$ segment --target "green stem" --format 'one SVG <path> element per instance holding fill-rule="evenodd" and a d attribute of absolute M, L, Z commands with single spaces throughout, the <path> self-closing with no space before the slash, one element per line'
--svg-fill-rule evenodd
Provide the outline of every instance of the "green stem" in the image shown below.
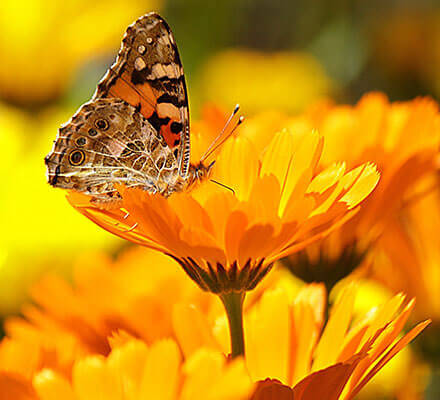
<path fill-rule="evenodd" d="M 229 292 L 221 294 L 220 297 L 224 305 L 228 319 L 230 331 L 231 347 L 231 357 L 234 358 L 238 356 L 244 356 L 245 350 L 243 328 L 243 304 L 245 296 L 245 291 L 241 292 Z"/>

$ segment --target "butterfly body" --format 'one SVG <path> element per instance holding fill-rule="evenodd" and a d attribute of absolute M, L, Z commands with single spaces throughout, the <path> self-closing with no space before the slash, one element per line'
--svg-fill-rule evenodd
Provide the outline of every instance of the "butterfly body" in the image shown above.
<path fill-rule="evenodd" d="M 212 165 L 206 166 L 202 163 L 196 165 L 190 164 L 190 138 L 187 93 L 183 69 L 171 30 L 163 19 L 154 12 L 140 18 L 127 29 L 117 58 L 98 85 L 92 100 L 82 106 L 67 124 L 60 128 L 52 150 L 46 158 L 48 182 L 53 186 L 82 192 L 92 196 L 94 200 L 102 202 L 116 201 L 119 197 L 116 187 L 119 183 L 130 187 L 138 187 L 150 192 L 168 196 L 175 192 L 186 190 L 209 175 Z"/>

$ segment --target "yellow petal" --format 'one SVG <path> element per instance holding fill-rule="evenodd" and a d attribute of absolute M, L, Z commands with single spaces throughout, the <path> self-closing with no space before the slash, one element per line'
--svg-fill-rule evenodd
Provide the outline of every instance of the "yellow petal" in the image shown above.
<path fill-rule="evenodd" d="M 148 349 L 145 343 L 139 340 L 132 340 L 121 347 L 113 350 L 109 356 L 108 361 L 108 365 L 109 373 L 121 389 L 121 397 L 124 399 L 134 399 L 137 397 L 138 393 L 139 384 L 141 380 L 143 368 L 146 362 L 148 351 Z"/>
<path fill-rule="evenodd" d="M 66 400 L 76 400 L 71 386 L 67 379 L 55 372 L 51 370 L 45 369 L 36 375 L 33 381 L 34 387 L 38 395 L 41 400 L 57 400 L 61 399 Z"/>
<path fill-rule="evenodd" d="M 176 304 L 173 309 L 173 313 L 172 317 L 173 321 L 173 328 L 183 353 L 185 357 L 188 357 L 201 347 L 213 348 L 217 347 L 206 318 L 197 307 L 191 304 Z"/>
<path fill-rule="evenodd" d="M 288 375 L 289 349 L 291 322 L 287 295 L 281 290 L 273 290 L 265 293 L 260 301 L 245 318 L 245 330 L 246 356 L 247 364 L 251 377 L 254 381 L 261 380 L 268 378 L 277 379 L 284 383 L 287 383 Z"/>
<path fill-rule="evenodd" d="M 181 400 L 208 399 L 209 397 L 208 393 L 214 381 L 220 376 L 222 367 L 225 361 L 221 354 L 207 349 L 201 349 L 189 358 L 184 367 L 186 378 L 184 382 L 181 394 Z"/>
<path fill-rule="evenodd" d="M 336 303 L 333 307 L 331 311 L 330 317 L 327 323 L 321 338 L 316 349 L 314 363 L 313 361 L 312 371 L 314 371 L 325 368 L 334 363 L 337 359 L 339 354 L 342 349 L 343 341 L 351 320 L 354 306 L 355 296 L 355 286 L 350 284 L 344 289 Z"/>
<path fill-rule="evenodd" d="M 251 141 L 245 138 L 239 136 L 234 140 L 228 140 L 225 144 L 223 149 L 215 164 L 215 170 L 214 179 L 234 190 L 236 197 L 241 201 L 247 201 L 254 182 L 258 175 L 259 165 L 258 154 Z"/>
<path fill-rule="evenodd" d="M 150 349 L 148 353 L 139 392 L 139 399 L 152 399 L 171 400 L 175 399 L 178 385 L 178 380 L 181 358 L 179 350 L 175 342 L 171 340 L 163 340 L 154 344 Z"/>
<path fill-rule="evenodd" d="M 365 164 L 346 174 L 344 178 L 345 187 L 349 189 L 340 200 L 346 203 L 350 209 L 354 207 L 367 197 L 376 186 L 379 180 L 380 176 L 374 164 Z"/>
<path fill-rule="evenodd" d="M 333 190 L 329 193 L 328 197 L 317 207 L 313 211 L 310 216 L 320 215 L 318 214 L 324 213 L 330 208 L 344 188 L 344 182 L 340 181 L 345 171 L 345 163 L 335 163 L 320 174 L 316 177 L 309 187 L 308 192 L 315 192 L 320 194 L 324 192 L 334 186 Z"/>
<path fill-rule="evenodd" d="M 279 215 L 283 215 L 285 209 L 291 194 L 294 190 L 300 179 L 308 170 L 314 171 L 321 155 L 323 144 L 323 138 L 317 131 L 313 131 L 309 134 L 306 134 L 301 142 L 295 149 L 285 174 L 280 182 L 282 185 L 282 193 L 279 208 Z"/>
<path fill-rule="evenodd" d="M 307 190 L 308 193 L 313 193 L 315 192 L 321 194 L 334 185 L 338 183 L 338 182 L 344 174 L 346 169 L 346 165 L 345 162 L 335 162 L 317 175 L 310 184 Z"/>
<path fill-rule="evenodd" d="M 263 157 L 260 175 L 261 177 L 274 175 L 281 187 L 283 185 L 285 177 L 290 166 L 291 159 L 294 152 L 294 140 L 293 136 L 289 131 L 283 130 L 275 135 L 269 144 Z"/>
<path fill-rule="evenodd" d="M 253 385 L 250 379 L 243 359 L 236 359 L 223 367 L 223 372 L 219 379 L 215 380 L 210 387 L 210 399 L 215 400 L 228 400 L 232 399 L 241 400 L 248 399 L 252 391 Z"/>
<path fill-rule="evenodd" d="M 238 359 L 228 363 L 222 354 L 206 349 L 199 349 L 185 364 L 184 371 L 186 375 L 181 394 L 181 400 L 222 400 L 243 399 L 248 398 L 252 387 L 252 384 L 246 371 L 243 359 Z"/>
<path fill-rule="evenodd" d="M 103 398 L 107 400 L 121 400 L 121 393 L 120 391 L 119 382 L 115 382 L 108 373 L 105 358 L 98 356 L 90 356 L 76 363 L 73 369 L 73 385 L 76 396 L 78 400 L 82 400 L 99 399 Z"/>

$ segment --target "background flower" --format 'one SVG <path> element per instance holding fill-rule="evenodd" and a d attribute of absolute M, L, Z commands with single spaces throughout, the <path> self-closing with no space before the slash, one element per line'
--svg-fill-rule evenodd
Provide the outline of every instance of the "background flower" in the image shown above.
<path fill-rule="evenodd" d="M 318 61 L 310 54 L 303 52 L 259 52 L 247 49 L 230 49 L 223 52 L 216 54 L 205 63 L 200 74 L 198 102 L 214 102 L 232 109 L 236 102 L 239 102 L 246 114 L 252 114 L 263 111 L 272 110 L 292 112 L 302 111 L 306 106 L 320 98 L 330 95 L 333 90 L 332 83 Z M 292 88 L 292 90 L 285 90 L 285 88 Z M 225 85 L 226 80 L 229 84 Z"/>
<path fill-rule="evenodd" d="M 92 400 L 104 398 L 126 400 L 142 398 L 173 399 L 245 400 L 252 391 L 252 385 L 245 370 L 243 360 L 236 360 L 230 363 L 220 354 L 210 350 L 201 350 L 185 361 L 181 359 L 178 346 L 175 342 L 169 340 L 154 343 L 150 348 L 140 341 L 130 341 L 112 350 L 108 357 L 89 357 L 75 362 L 71 384 L 65 377 L 48 370 L 44 370 L 34 378 L 34 384 L 39 400 L 53 400 L 61 397 L 79 400 L 85 398 Z"/>
<path fill-rule="evenodd" d="M 132 0 L 123 3 L 116 1 L 96 1 L 92 8 L 89 2 L 81 0 L 69 0 L 61 2 L 50 0 L 25 0 L 18 5 L 12 0 L 2 1 L 0 16 L 0 51 L 3 61 L 0 66 L 0 98 L 20 105 L 31 106 L 39 105 L 53 100 L 62 95 L 72 82 L 79 70 L 87 62 L 95 61 L 100 57 L 107 57 L 118 48 L 121 35 L 127 25 L 148 9 L 161 6 L 162 0 Z M 99 34 L 95 33 L 99 26 Z"/>
<path fill-rule="evenodd" d="M 2 228 L 0 234 L 0 314 L 4 315 L 18 311 L 23 301 L 27 298 L 28 286 L 44 272 L 53 269 L 70 274 L 72 256 L 78 251 L 90 249 L 115 249 L 118 245 L 117 241 L 104 235 L 73 212 L 66 210 L 64 194 L 60 191 L 54 190 L 46 183 L 44 163 L 41 162 L 41 155 L 45 153 L 53 140 L 53 133 L 57 128 L 60 119 L 65 119 L 72 110 L 51 110 L 44 114 L 31 116 L 18 109 L 0 105 L 0 173 L 2 184 L 0 191 L 0 216 Z M 37 132 L 30 146 L 27 136 L 30 132 Z"/>
<path fill-rule="evenodd" d="M 2 341 L 0 349 L 0 375 L 8 385 L 0 385 L 1 395 L 13 387 L 11 380 L 24 391 L 32 383 L 43 400 L 72 391 L 89 399 L 111 390 L 120 393 L 119 379 L 135 379 L 124 386 L 126 390 L 142 391 L 141 371 L 152 362 L 158 374 L 155 380 L 173 380 L 169 365 L 176 365 L 184 385 L 192 381 L 191 374 L 199 374 L 204 368 L 194 368 L 200 362 L 220 368 L 205 376 L 213 386 L 212 375 L 216 378 L 213 388 L 223 380 L 221 370 L 231 375 L 223 389 L 231 393 L 245 393 L 250 387 L 241 362 L 225 365 L 224 355 L 230 353 L 226 319 L 219 304 L 185 280 L 180 279 L 183 273 L 173 261 L 150 251 L 138 250 L 129 252 L 112 266 L 104 259 L 90 256 L 78 266 L 76 285 L 71 289 L 61 280 L 47 279 L 35 288 L 35 298 L 40 306 L 26 309 L 26 320 L 11 320 L 8 324 L 8 337 Z M 423 322 L 399 340 L 399 335 L 414 305 L 399 295 L 352 321 L 356 289 L 353 285 L 344 288 L 330 313 L 328 323 L 324 319 L 327 300 L 324 286 L 310 285 L 299 289 L 289 275 L 277 273 L 266 288 L 248 299 L 245 309 L 246 369 L 252 382 L 265 382 L 258 390 L 259 396 L 268 390 L 280 391 L 279 382 L 305 399 L 314 399 L 320 390 L 328 394 L 332 386 L 334 398 L 351 398 L 396 354 L 427 325 Z M 192 390 L 202 390 L 205 380 L 194 379 Z M 172 390 L 167 385 L 159 384 L 154 390 Z M 104 383 L 114 375 L 112 387 Z M 150 351 L 157 355 L 144 358 Z M 188 366 L 180 370 L 182 361 Z M 139 280 L 138 272 L 146 279 Z M 168 319 L 157 319 L 157 314 Z M 163 342 L 166 337 L 174 339 Z"/>
<path fill-rule="evenodd" d="M 292 123 L 301 130 L 310 125 L 318 127 L 325 140 L 321 168 L 325 168 L 337 157 L 346 157 L 348 166 L 353 167 L 370 160 L 376 164 L 381 174 L 381 178 L 375 191 L 366 200 L 358 214 L 340 229 L 321 242 L 309 247 L 286 262 L 293 272 L 306 281 L 325 281 L 329 288 L 362 264 L 367 256 L 367 262 L 371 260 L 371 254 L 375 244 L 391 218 L 398 214 L 405 204 L 405 198 L 415 184 L 438 168 L 438 150 L 440 138 L 440 117 L 437 104 L 431 100 L 422 98 L 407 102 L 390 103 L 383 94 L 373 93 L 363 97 L 356 106 L 333 106 L 326 104 L 318 105 Z"/>

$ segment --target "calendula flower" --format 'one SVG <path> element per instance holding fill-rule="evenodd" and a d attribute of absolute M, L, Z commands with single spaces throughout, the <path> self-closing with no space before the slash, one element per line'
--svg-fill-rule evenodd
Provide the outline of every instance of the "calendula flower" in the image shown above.
<path fill-rule="evenodd" d="M 286 260 L 286 265 L 299 277 L 309 282 L 314 281 L 325 282 L 330 289 L 335 283 L 361 265 L 365 258 L 380 236 L 391 217 L 401 209 L 409 190 L 421 179 L 437 169 L 437 160 L 440 137 L 440 117 L 437 104 L 432 100 L 423 98 L 401 103 L 390 103 L 383 94 L 373 93 L 363 97 L 356 106 L 333 106 L 323 103 L 291 123 L 303 128 L 309 126 L 317 127 L 323 135 L 325 144 L 320 168 L 325 168 L 336 158 L 346 159 L 350 169 L 370 159 L 376 164 L 381 174 L 381 178 L 375 191 L 367 198 L 358 214 L 339 229 L 315 245 L 309 246 L 303 251 Z"/>
<path fill-rule="evenodd" d="M 0 21 L 0 52 L 2 56 L 2 62 L 0 66 L 0 97 L 19 104 L 30 105 L 46 103 L 61 94 L 71 83 L 80 66 L 91 59 L 106 56 L 118 48 L 121 34 L 126 26 L 137 16 L 149 9 L 157 9 L 162 5 L 162 0 L 132 0 L 122 3 L 116 0 L 106 1 L 99 0 L 94 2 L 92 8 L 89 2 L 82 0 L 69 0 L 60 2 L 55 0 L 23 0 L 18 8 L 14 0 L 3 0 L 1 4 Z M 95 33 L 99 28 L 99 36 Z"/>
<path fill-rule="evenodd" d="M 289 112 L 301 111 L 316 100 L 327 96 L 334 90 L 334 84 L 326 74 L 321 64 L 310 54 L 303 52 L 262 52 L 246 49 L 229 49 L 216 54 L 207 61 L 201 71 L 198 83 L 199 97 L 203 101 L 213 101 L 226 107 L 230 108 L 234 106 L 233 100 L 239 99 L 246 113 L 253 113 L 265 110 L 281 110 Z M 230 83 L 224 86 L 225 79 Z"/>
<path fill-rule="evenodd" d="M 263 152 L 259 153 L 251 141 L 244 138 L 230 138 L 217 157 L 212 179 L 233 189 L 233 193 L 225 188 L 205 181 L 195 191 L 174 194 L 167 198 L 134 188 L 119 187 L 121 202 L 112 207 L 102 207 L 87 196 L 76 193 L 69 194 L 69 201 L 78 211 L 106 230 L 130 241 L 162 252 L 169 255 L 179 262 L 189 277 L 203 289 L 219 295 L 228 311 L 232 335 L 237 340 L 232 351 L 233 356 L 244 353 L 241 314 L 245 291 L 253 289 L 270 270 L 275 260 L 304 248 L 308 244 L 322 237 L 354 214 L 358 205 L 374 189 L 379 177 L 374 165 L 367 163 L 348 171 L 344 163 L 335 163 L 317 175 L 317 168 L 323 146 L 323 139 L 315 130 L 299 134 L 285 130 L 275 135 Z"/>
<path fill-rule="evenodd" d="M 356 290 L 354 285 L 346 286 L 330 311 L 330 316 L 326 324 L 324 318 L 327 301 L 324 286 L 311 283 L 294 296 L 282 286 L 265 292 L 259 301 L 245 313 L 246 366 L 253 381 L 260 382 L 253 399 L 307 399 L 351 399 L 399 352 L 426 327 L 429 321 L 420 324 L 402 337 L 401 332 L 414 306 L 414 301 L 405 302 L 405 295 L 396 295 L 381 306 L 372 309 L 363 316 L 354 318 L 353 313 Z M 184 315 L 176 327 L 177 332 L 181 329 L 182 334 L 178 337 L 182 347 L 188 354 L 202 344 L 206 346 L 213 341 L 201 336 L 191 324 L 186 324 Z M 218 337 L 226 328 L 219 321 L 212 333 L 213 337 Z M 186 316 L 192 316 L 191 320 L 195 320 L 194 311 L 187 311 Z M 224 351 L 228 352 L 226 340 Z"/>
<path fill-rule="evenodd" d="M 213 179 L 233 189 L 234 194 L 207 181 L 194 192 L 174 194 L 168 198 L 150 194 L 143 190 L 120 187 L 122 202 L 117 208 L 101 207 L 85 196 L 71 193 L 68 200 L 78 211 L 105 229 L 132 242 L 161 251 L 177 259 L 187 273 L 202 289 L 216 293 L 251 290 L 269 270 L 274 261 L 287 254 L 297 251 L 326 234 L 336 225 L 351 215 L 358 204 L 374 189 L 379 177 L 373 164 L 365 164 L 347 172 L 345 164 L 336 163 L 318 175 L 316 170 L 322 150 L 322 137 L 315 131 L 300 136 L 289 131 L 282 131 L 274 136 L 262 155 L 256 153 L 253 143 L 239 137 L 230 139 L 217 159 Z"/>

